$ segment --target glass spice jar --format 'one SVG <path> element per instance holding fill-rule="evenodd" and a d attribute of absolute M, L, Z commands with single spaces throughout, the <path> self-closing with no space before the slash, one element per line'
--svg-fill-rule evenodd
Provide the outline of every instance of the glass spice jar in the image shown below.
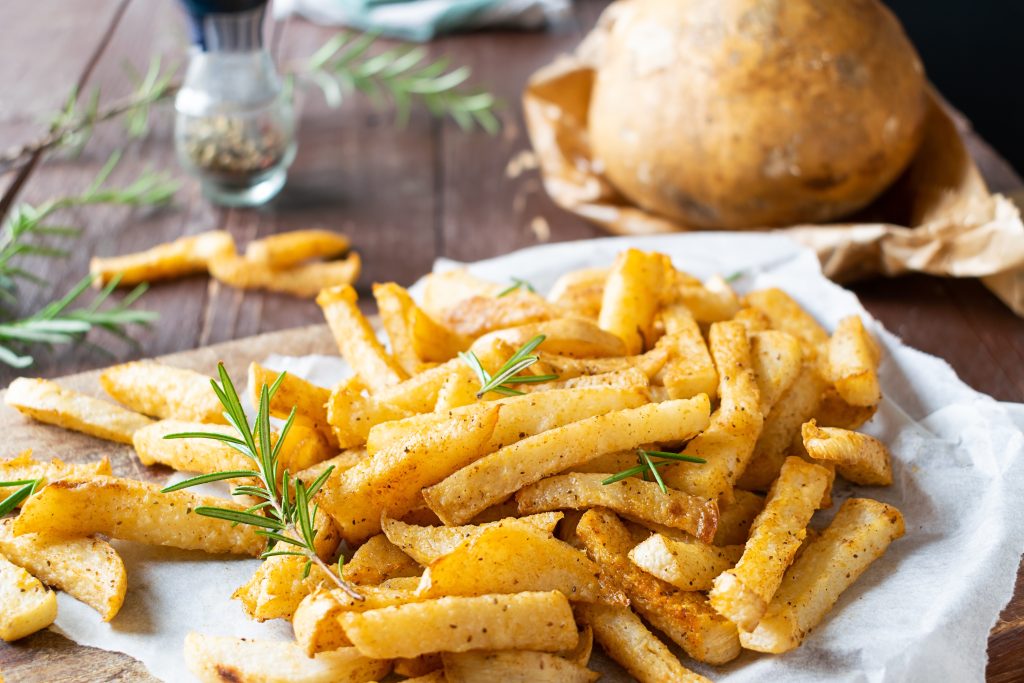
<path fill-rule="evenodd" d="M 253 206 L 265 203 L 277 194 L 284 185 L 288 168 L 296 155 L 294 112 L 292 94 L 284 85 L 267 50 L 263 49 L 262 24 L 266 6 L 266 0 L 182 0 L 192 22 L 194 47 L 183 84 L 176 97 L 175 144 L 180 163 L 200 180 L 204 194 L 213 202 L 228 206 Z"/>

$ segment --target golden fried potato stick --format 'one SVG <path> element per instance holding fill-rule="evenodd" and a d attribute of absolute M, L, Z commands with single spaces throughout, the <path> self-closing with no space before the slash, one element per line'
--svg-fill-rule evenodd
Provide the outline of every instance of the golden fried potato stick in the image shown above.
<path fill-rule="evenodd" d="M 436 322 L 417 306 L 407 290 L 393 282 L 373 285 L 373 294 L 377 304 L 381 322 L 388 336 L 392 354 L 399 365 L 411 376 L 425 369 L 429 362 L 443 362 L 455 357 L 457 353 L 469 347 L 469 340 Z"/>
<path fill-rule="evenodd" d="M 663 337 L 652 350 L 640 355 L 602 358 L 578 358 L 550 353 L 540 350 L 537 354 L 542 362 L 563 380 L 629 370 L 635 368 L 640 370 L 649 378 L 654 378 L 665 365 L 671 356 L 669 343 Z"/>
<path fill-rule="evenodd" d="M 260 264 L 275 270 L 287 269 L 313 259 L 333 259 L 342 255 L 350 249 L 350 241 L 347 236 L 327 230 L 317 229 L 291 231 L 272 235 L 252 241 L 248 244 L 245 251 L 245 259 L 250 262 Z"/>
<path fill-rule="evenodd" d="M 8 387 L 4 396 L 4 403 L 39 421 L 116 442 L 130 444 L 135 431 L 152 423 L 152 419 L 112 403 L 64 388 L 54 382 L 41 379 L 17 378 Z"/>
<path fill-rule="evenodd" d="M 818 427 L 815 421 L 811 420 L 802 426 L 802 440 L 809 456 L 815 460 L 827 462 L 833 464 L 840 475 L 854 483 L 867 486 L 889 486 L 892 482 L 892 467 L 891 456 L 885 444 L 871 436 L 843 429 L 824 427 Z"/>
<path fill-rule="evenodd" d="M 683 304 L 673 304 L 661 310 L 661 318 L 666 332 L 659 345 L 665 344 L 670 351 L 669 359 L 657 376 L 667 389 L 670 398 L 687 398 L 704 392 L 712 399 L 717 396 L 719 378 L 710 353 L 696 321 L 690 311 Z"/>
<path fill-rule="evenodd" d="M 68 536 L 84 536 L 99 533 L 115 538 L 153 545 L 167 546 L 216 554 L 227 553 L 258 556 L 266 543 L 249 527 L 195 514 L 194 509 L 200 506 L 216 506 L 244 510 L 243 506 L 233 504 L 223 499 L 197 495 L 186 491 L 161 493 L 158 484 L 105 476 L 78 476 L 53 481 L 26 501 L 14 524 L 14 535 L 30 533 L 58 534 Z"/>
<path fill-rule="evenodd" d="M 741 642 L 745 648 L 762 652 L 783 653 L 799 646 L 809 631 L 819 624 L 841 595 L 887 549 L 891 542 L 901 537 L 905 530 L 903 517 L 896 508 L 873 500 L 853 498 L 844 502 L 829 526 L 817 539 L 809 543 L 786 573 L 766 613 L 752 632 L 741 634 Z"/>
<path fill-rule="evenodd" d="M 575 531 L 585 547 L 588 556 L 598 564 L 607 576 L 617 582 L 629 598 L 633 608 L 649 622 L 682 648 L 694 659 L 713 664 L 722 664 L 735 658 L 741 652 L 736 626 L 715 612 L 702 593 L 679 590 L 642 570 L 629 560 L 628 555 L 635 543 L 629 531 L 614 513 L 602 508 L 594 508 L 583 514 Z"/>
<path fill-rule="evenodd" d="M 124 601 L 127 587 L 127 577 L 123 561 L 110 544 L 95 537 L 58 537 L 36 534 L 13 535 L 13 519 L 0 520 L 0 554 L 48 585 L 63 591 L 99 612 L 104 621 L 110 621 L 119 611 Z"/>
<path fill-rule="evenodd" d="M 655 345 L 654 323 L 667 284 L 674 272 L 668 257 L 657 252 L 645 252 L 635 249 L 627 249 L 618 255 L 604 283 L 601 309 L 598 319 L 600 328 L 613 334 L 622 340 L 626 352 L 613 355 L 636 355 Z"/>
<path fill-rule="evenodd" d="M 398 384 L 407 378 L 407 374 L 387 354 L 370 325 L 356 305 L 357 297 L 355 290 L 349 284 L 325 289 L 317 296 L 317 300 L 331 329 L 342 355 L 365 385 L 373 392 Z"/>
<path fill-rule="evenodd" d="M 826 354 L 829 336 L 825 329 L 787 293 L 777 287 L 748 293 L 744 298 L 744 303 L 763 312 L 771 322 L 771 328 L 790 334 L 798 339 L 802 345 L 804 357 L 809 360 L 815 361 Z"/>
<path fill-rule="evenodd" d="M 447 311 L 466 299 L 476 296 L 494 297 L 502 291 L 503 286 L 472 276 L 464 267 L 443 272 L 429 273 L 424 280 L 423 299 L 421 305 L 425 311 L 437 320 L 442 320 Z"/>
<path fill-rule="evenodd" d="M 566 273 L 557 280 L 548 294 L 549 301 L 582 317 L 595 320 L 599 317 L 602 303 L 604 287 L 610 270 L 609 268 L 587 268 Z"/>
<path fill-rule="evenodd" d="M 594 636 L 606 653 L 641 683 L 711 683 L 708 679 L 685 668 L 660 639 L 649 630 L 635 613 L 628 608 L 616 607 L 594 604 L 581 603 L 576 605 L 574 610 L 579 621 L 593 628 Z"/>
<path fill-rule="evenodd" d="M 490 332 L 532 323 L 537 323 L 563 317 L 568 312 L 549 302 L 539 295 L 526 291 L 519 290 L 498 298 L 491 296 L 474 296 L 463 300 L 447 310 L 441 320 L 442 325 L 458 335 L 467 338 L 474 339 Z"/>
<path fill-rule="evenodd" d="M 47 589 L 43 584 L 24 569 L 12 563 L 0 553 L 0 604 L 3 608 L 0 612 L 0 639 L 8 642 L 17 640 L 43 629 L 53 623 L 57 615 L 57 602 L 55 593 Z"/>
<path fill-rule="evenodd" d="M 815 364 L 805 359 L 800 374 L 790 387 L 785 391 L 765 421 L 752 456 L 736 484 L 741 489 L 756 491 L 765 491 L 777 477 L 786 456 L 792 453 L 790 449 L 794 439 L 799 437 L 801 426 L 818 412 L 827 383 L 818 372 Z"/>
<path fill-rule="evenodd" d="M 357 280 L 361 271 L 361 259 L 358 253 L 352 251 L 346 258 L 337 260 L 305 263 L 286 268 L 275 269 L 263 264 L 229 253 L 219 255 L 211 259 L 208 265 L 210 275 L 222 283 L 241 289 L 259 289 L 288 294 L 303 298 L 313 298 L 323 289 L 350 285 Z"/>
<path fill-rule="evenodd" d="M 311 658 L 294 643 L 275 641 L 266 641 L 193 633 L 188 634 L 185 639 L 184 657 L 189 670 L 203 683 L 223 683 L 227 681 L 242 683 L 361 683 L 383 677 L 391 670 L 390 661 L 372 659 L 362 656 L 352 647 L 321 653 Z"/>
<path fill-rule="evenodd" d="M 154 247 L 145 251 L 112 257 L 93 257 L 89 265 L 95 288 L 103 287 L 120 274 L 119 286 L 126 287 L 143 283 L 175 278 L 206 271 L 210 260 L 222 254 L 233 254 L 235 247 L 233 238 L 225 231 L 215 230 L 187 236 Z"/>
<path fill-rule="evenodd" d="M 427 504 L 445 523 L 450 525 L 466 523 L 486 508 L 500 502 L 523 487 L 606 453 L 636 448 L 647 443 L 689 439 L 708 426 L 710 404 L 705 394 L 689 399 L 674 400 L 606 413 L 561 426 L 523 439 L 483 457 L 422 492 Z"/>
<path fill-rule="evenodd" d="M 167 435 L 180 433 L 201 432 L 211 432 L 229 436 L 237 433 L 234 428 L 226 425 L 212 425 L 182 420 L 164 419 L 136 431 L 133 440 L 135 451 L 143 465 L 163 464 L 177 471 L 204 473 L 237 470 L 252 470 L 255 464 L 250 458 L 223 442 L 200 438 L 166 439 Z"/>
<path fill-rule="evenodd" d="M 140 413 L 159 418 L 172 418 L 199 422 L 226 424 L 222 405 L 212 388 L 210 377 L 194 371 L 170 366 L 152 361 L 136 361 L 109 367 L 101 373 L 99 381 L 104 390 L 117 401 Z"/>
<path fill-rule="evenodd" d="M 270 400 L 270 415 L 282 419 L 287 419 L 294 406 L 297 422 L 307 422 L 324 435 L 332 446 L 337 447 L 338 443 L 328 419 L 327 404 L 331 396 L 330 390 L 312 383 L 292 373 L 287 373 Z M 264 367 L 258 363 L 252 362 L 248 370 L 248 384 L 252 395 L 253 405 L 259 405 L 259 398 L 263 385 L 272 386 L 281 373 Z"/>
<path fill-rule="evenodd" d="M 505 650 L 520 649 L 555 652 L 576 647 L 579 636 L 567 598 L 559 591 L 464 597 L 446 597 L 414 603 L 359 612 L 348 612 L 339 617 L 345 633 L 363 655 L 378 658 L 413 657 L 430 652 L 462 652 L 476 650 Z"/>
<path fill-rule="evenodd" d="M 587 359 L 626 356 L 626 348 L 623 341 L 615 335 L 602 329 L 592 322 L 582 318 L 563 317 L 542 322 L 526 324 L 494 331 L 479 338 L 474 343 L 474 351 L 479 345 L 499 340 L 506 342 L 512 349 L 518 349 L 538 335 L 547 337 L 538 349 L 546 353 Z"/>
<path fill-rule="evenodd" d="M 342 575 L 345 580 L 355 584 L 368 585 L 377 585 L 389 579 L 399 577 L 419 577 L 423 572 L 423 567 L 394 544 L 383 533 L 371 537 L 357 549 L 350 560 L 344 564 Z"/>
<path fill-rule="evenodd" d="M 673 292 L 675 300 L 688 308 L 698 322 L 705 323 L 719 322 L 731 319 L 740 309 L 739 299 L 727 282 L 718 275 L 701 284 L 687 281 L 677 282 Z"/>
<path fill-rule="evenodd" d="M 803 354 L 798 340 L 790 334 L 774 330 L 767 330 L 750 334 L 751 364 L 758 386 L 762 414 L 766 419 L 785 392 L 796 380 L 802 369 Z"/>
<path fill-rule="evenodd" d="M 830 482 L 829 471 L 796 457 L 788 457 L 785 462 L 776 481 L 769 492 L 764 509 L 755 520 L 742 556 L 734 568 L 724 572 L 716 578 L 709 598 L 713 608 L 745 631 L 753 630 L 765 612 L 806 534 L 806 527 L 814 512 L 820 505 Z"/>
<path fill-rule="evenodd" d="M 48 462 L 33 460 L 31 450 L 26 450 L 14 458 L 6 460 L 0 460 L 0 481 L 7 481 L 40 480 L 37 490 L 47 483 L 65 477 L 71 477 L 95 475 L 110 475 L 112 471 L 108 458 L 86 464 L 66 463 L 56 458 Z M 17 489 L 10 487 L 0 487 L 0 502 L 14 493 Z"/>
<path fill-rule="evenodd" d="M 754 520 L 764 507 L 764 497 L 760 495 L 740 489 L 733 489 L 733 501 L 719 504 L 719 520 L 713 544 L 717 546 L 740 545 L 745 543 L 749 535 L 749 531 Z"/>
<path fill-rule="evenodd" d="M 712 323 L 709 335 L 711 353 L 715 361 L 719 379 L 720 406 L 712 417 L 708 428 L 691 440 L 683 451 L 685 455 L 701 458 L 708 462 L 696 466 L 688 463 L 673 464 L 663 469 L 662 476 L 667 485 L 695 496 L 728 502 L 731 498 L 733 485 L 751 458 L 763 424 L 758 388 L 751 368 L 750 349 L 746 329 L 742 324 L 734 322 Z"/>
<path fill-rule="evenodd" d="M 355 448 L 365 444 L 372 428 L 377 425 L 403 419 L 412 416 L 412 412 L 365 393 L 360 389 L 350 387 L 347 383 L 342 383 L 331 392 L 327 404 L 327 418 L 336 442 L 343 448 Z M 409 383 L 430 371 L 412 377 Z"/>
<path fill-rule="evenodd" d="M 563 517 L 562 512 L 547 512 L 518 518 L 508 517 L 497 521 L 465 526 L 420 526 L 385 517 L 381 521 L 383 531 L 389 540 L 421 565 L 428 566 L 455 550 L 461 543 L 471 538 L 478 536 L 488 529 L 498 526 L 531 528 L 552 535 L 557 524 Z"/>
<path fill-rule="evenodd" d="M 490 683 L 496 681 L 505 681 L 509 683 L 595 683 L 601 674 L 551 653 L 523 650 L 503 651 L 448 653 L 442 653 L 445 678 L 450 683 Z"/>
<path fill-rule="evenodd" d="M 476 374 L 467 364 L 457 368 L 445 381 L 438 393 L 434 409 L 434 413 L 443 413 L 453 409 L 472 404 L 479 400 L 476 395 L 480 387 L 480 381 Z"/>
<path fill-rule="evenodd" d="M 865 329 L 859 316 L 854 315 L 842 319 L 830 339 L 828 345 L 828 358 L 829 378 L 834 384 L 840 396 L 852 406 L 869 407 L 877 405 L 881 400 L 882 394 L 877 374 L 877 369 L 880 357 L 880 349 Z"/>
<path fill-rule="evenodd" d="M 572 600 L 626 606 L 628 601 L 624 593 L 602 576 L 598 567 L 581 552 L 547 533 L 528 526 L 499 524 L 467 539 L 454 550 L 431 564 L 421 579 L 418 592 L 425 597 L 440 597 L 454 595 L 468 596 L 527 591 L 559 591 Z"/>
<path fill-rule="evenodd" d="M 720 547 L 708 545 L 695 540 L 685 540 L 655 533 L 630 551 L 629 557 L 632 562 L 645 571 L 683 590 L 710 590 L 714 579 L 723 572 L 733 567 L 742 555 L 743 545 Z"/>
<path fill-rule="evenodd" d="M 520 514 L 530 514 L 562 509 L 584 510 L 593 507 L 605 507 L 626 518 L 660 524 L 685 531 L 707 542 L 713 539 L 717 528 L 718 508 L 716 501 L 693 496 L 670 488 L 664 493 L 657 483 L 632 477 L 608 484 L 602 483 L 610 474 L 571 473 L 548 477 L 519 490 L 515 496 Z"/>

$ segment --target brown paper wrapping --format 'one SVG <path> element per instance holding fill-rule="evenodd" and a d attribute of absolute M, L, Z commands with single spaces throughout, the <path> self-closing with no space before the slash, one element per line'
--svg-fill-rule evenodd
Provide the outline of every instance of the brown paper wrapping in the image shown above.
<path fill-rule="evenodd" d="M 784 228 L 792 237 L 816 250 L 826 275 L 837 282 L 879 275 L 892 276 L 914 271 L 949 277 L 978 277 L 1019 315 L 1024 316 L 1024 227 L 1017 206 L 1003 195 L 990 193 L 951 119 L 934 94 L 922 145 L 904 175 L 871 205 L 844 223 L 821 225 L 800 225 Z M 625 0 L 611 5 L 593 30 L 574 52 L 539 70 L 531 79 L 523 96 L 526 121 L 548 194 L 561 206 L 617 234 L 634 235 L 686 231 L 686 226 L 632 205 L 599 172 L 590 151 L 587 120 L 595 65 L 599 64 L 608 28 Z"/>

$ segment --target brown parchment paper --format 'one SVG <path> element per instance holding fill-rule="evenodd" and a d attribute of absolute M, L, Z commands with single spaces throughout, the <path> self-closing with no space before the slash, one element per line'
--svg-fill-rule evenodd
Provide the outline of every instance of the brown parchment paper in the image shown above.
<path fill-rule="evenodd" d="M 951 119 L 933 92 L 923 143 L 904 175 L 874 203 L 845 222 L 825 225 L 799 225 L 781 229 L 818 252 L 825 275 L 838 282 L 880 275 L 892 276 L 913 271 L 948 277 L 978 277 L 1019 315 L 1024 316 L 1024 225 L 1016 205 L 1004 195 L 990 193 Z M 604 43 L 614 18 L 628 0 L 622 0 L 609 6 L 595 28 L 572 54 L 563 56 L 533 75 L 524 94 L 524 108 L 530 138 L 536 153 L 547 192 L 562 207 L 600 225 L 614 234 L 633 235 L 685 231 L 688 227 L 630 204 L 602 175 L 591 153 L 588 135 L 588 109 L 595 68 L 600 64 Z"/>

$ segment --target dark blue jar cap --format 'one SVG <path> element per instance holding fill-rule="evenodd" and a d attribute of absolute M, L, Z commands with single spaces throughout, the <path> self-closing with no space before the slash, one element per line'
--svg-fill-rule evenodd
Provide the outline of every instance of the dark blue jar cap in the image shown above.
<path fill-rule="evenodd" d="M 255 49 L 260 47 L 261 41 L 262 20 L 267 0 L 180 0 L 188 15 L 193 42 L 202 49 Z M 233 23 L 231 30 L 222 35 L 211 35 L 220 31 L 216 20 L 221 17 L 227 19 L 240 14 L 252 15 L 251 30 L 239 30 L 237 21 Z"/>

